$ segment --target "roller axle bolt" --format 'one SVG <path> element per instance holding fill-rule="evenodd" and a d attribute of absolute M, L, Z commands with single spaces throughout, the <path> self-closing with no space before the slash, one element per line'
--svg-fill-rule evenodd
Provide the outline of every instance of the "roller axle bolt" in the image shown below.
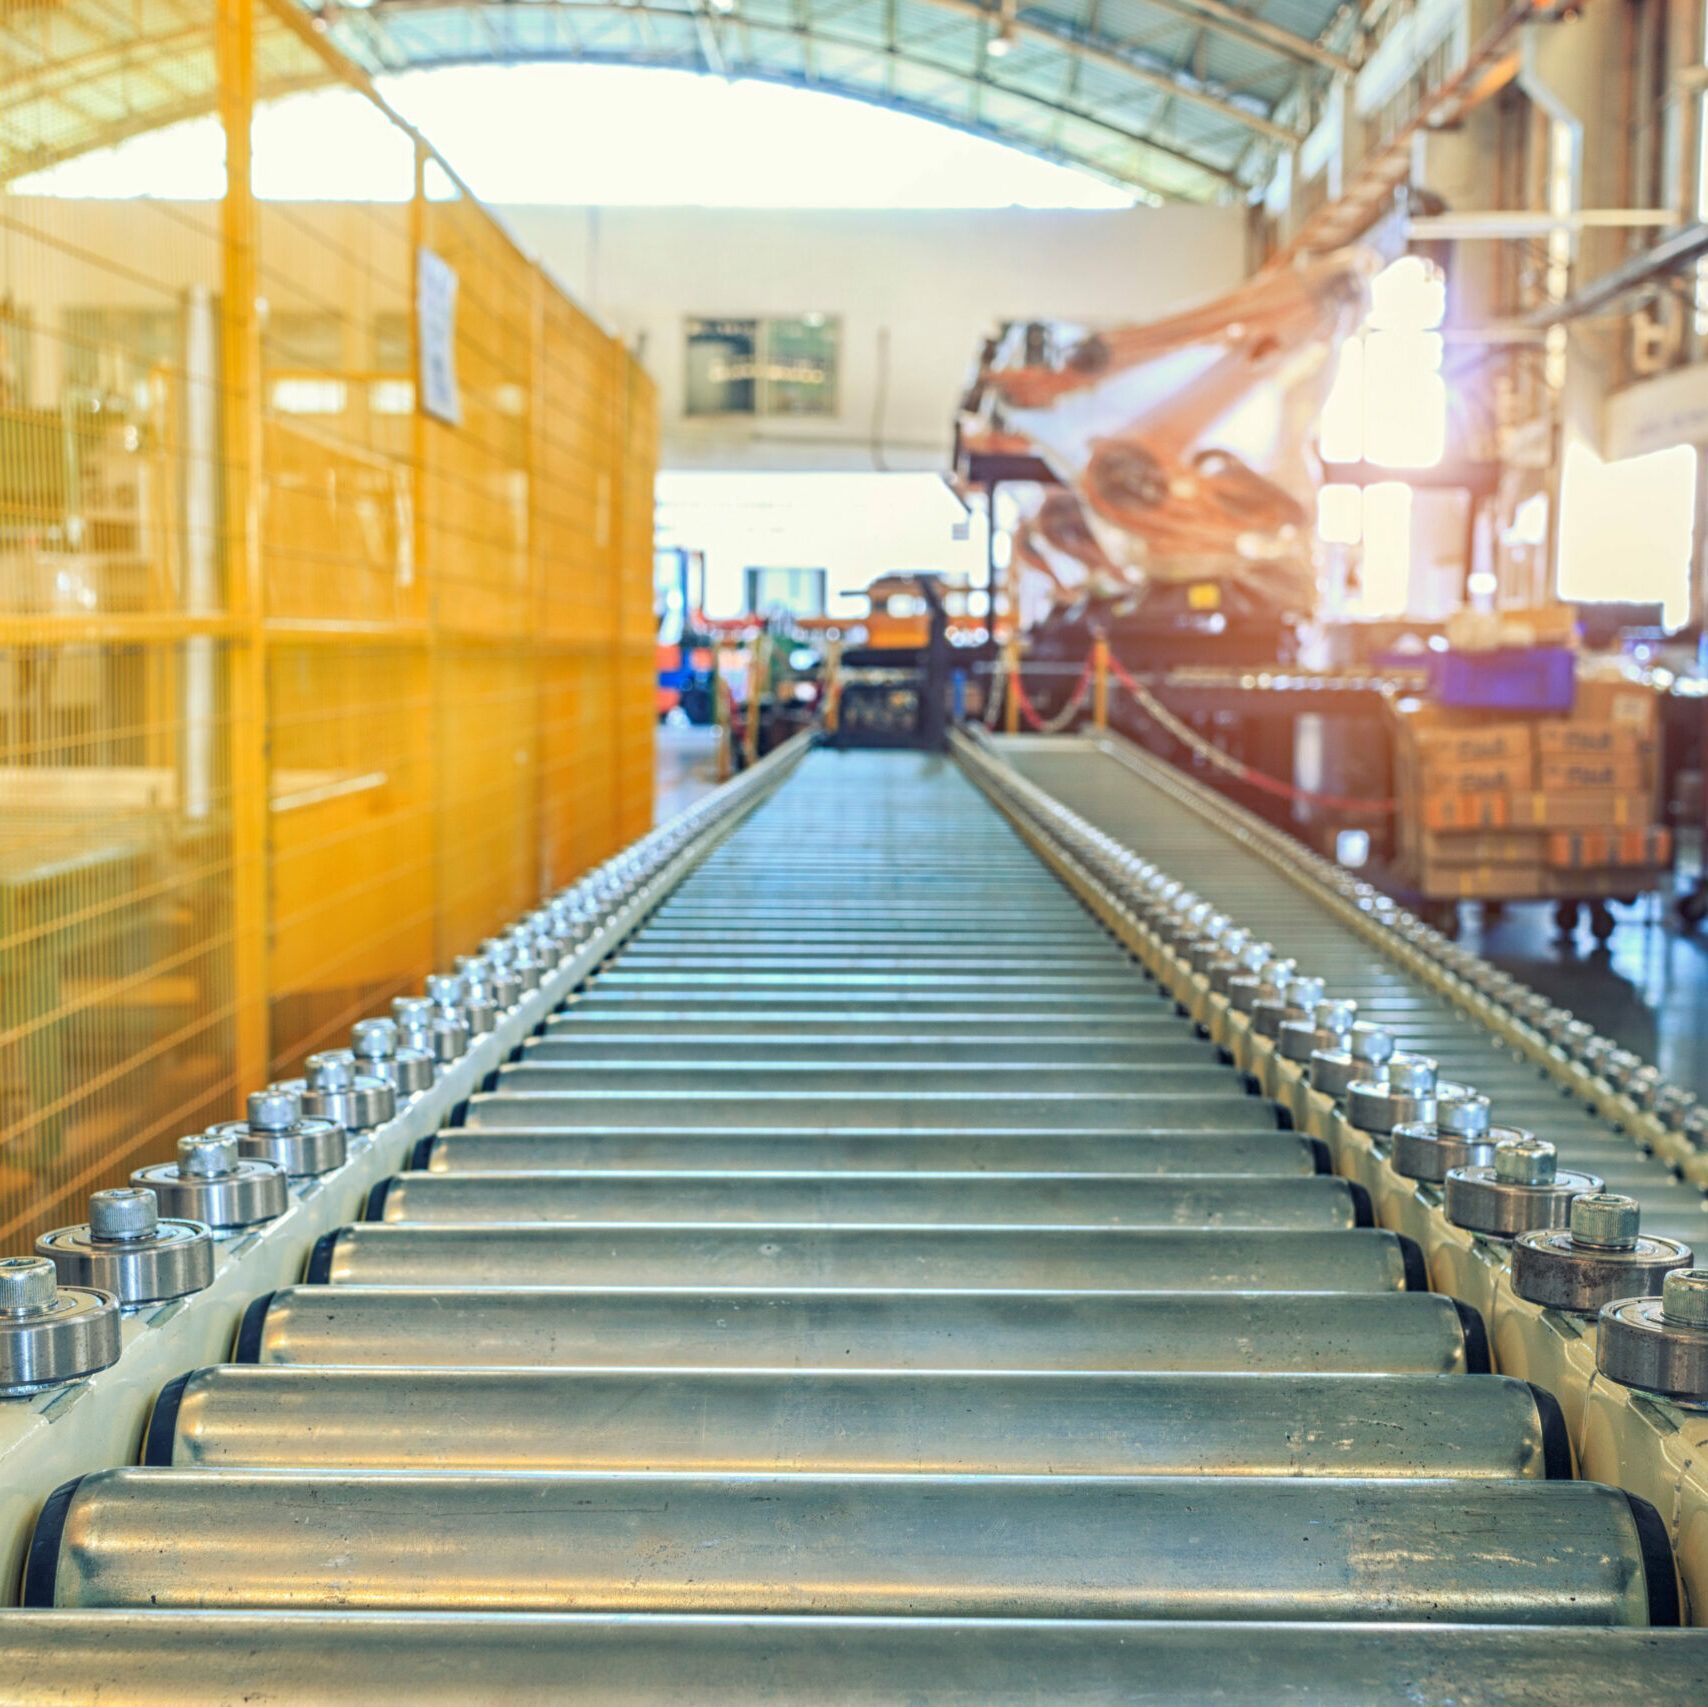
<path fill-rule="evenodd" d="M 257 1131 L 287 1131 L 301 1119 L 301 1100 L 292 1092 L 269 1089 L 252 1093 L 247 1098 L 247 1117 L 250 1128 Z"/>
<path fill-rule="evenodd" d="M 1662 1313 L 1667 1322 L 1699 1329 L 1708 1329 L 1708 1268 L 1674 1270 L 1665 1277 L 1662 1296 Z"/>
<path fill-rule="evenodd" d="M 1612 1192 L 1596 1192 L 1579 1195 L 1572 1200 L 1569 1216 L 1569 1229 L 1572 1243 L 1610 1251 L 1632 1251 L 1637 1247 L 1640 1223 L 1640 1206 L 1635 1198 Z"/>
<path fill-rule="evenodd" d="M 0 1259 L 0 1314 L 16 1316 L 46 1310 L 55 1303 L 58 1293 L 57 1269 L 51 1261 L 41 1258 L 15 1257 Z"/>
<path fill-rule="evenodd" d="M 93 1239 L 113 1242 L 143 1240 L 155 1236 L 159 1225 L 158 1202 L 155 1192 L 145 1187 L 120 1187 L 97 1191 L 90 1197 L 88 1226 Z"/>
<path fill-rule="evenodd" d="M 305 1079 L 308 1086 L 321 1091 L 349 1089 L 354 1077 L 351 1063 L 338 1053 L 310 1055 L 305 1064 Z"/>
<path fill-rule="evenodd" d="M 1493 1167 L 1495 1179 L 1506 1184 L 1539 1187 L 1551 1185 L 1555 1181 L 1557 1172 L 1557 1148 L 1549 1141 L 1533 1137 L 1506 1141 L 1496 1147 Z"/>
<path fill-rule="evenodd" d="M 231 1174 L 236 1170 L 240 1155 L 236 1138 L 208 1135 L 194 1135 L 180 1138 L 177 1145 L 178 1167 L 180 1174 L 186 1177 L 213 1179 Z"/>
<path fill-rule="evenodd" d="M 396 1057 L 399 1039 L 399 1028 L 395 1021 L 381 1018 L 360 1021 L 352 1028 L 352 1051 L 359 1057 L 370 1060 L 384 1060 Z"/>

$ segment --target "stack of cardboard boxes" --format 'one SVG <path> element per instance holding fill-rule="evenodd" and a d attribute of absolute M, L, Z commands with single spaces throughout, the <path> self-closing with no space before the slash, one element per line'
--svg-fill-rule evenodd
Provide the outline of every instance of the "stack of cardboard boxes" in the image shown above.
<path fill-rule="evenodd" d="M 1452 709 L 1408 698 L 1394 703 L 1398 849 L 1406 882 L 1427 898 L 1589 898 L 1630 894 L 1648 886 L 1657 870 L 1671 864 L 1671 835 L 1659 822 L 1658 699 L 1651 689 L 1623 678 L 1580 677 L 1571 715 L 1530 717 Z"/>

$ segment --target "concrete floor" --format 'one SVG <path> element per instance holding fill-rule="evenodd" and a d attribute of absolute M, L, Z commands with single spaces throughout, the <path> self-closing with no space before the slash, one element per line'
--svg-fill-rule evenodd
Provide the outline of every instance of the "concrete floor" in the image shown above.
<path fill-rule="evenodd" d="M 1516 905 L 1488 929 L 1476 923 L 1476 908 L 1466 908 L 1463 941 L 1656 1065 L 1671 1079 L 1708 1100 L 1708 930 L 1693 935 L 1680 930 L 1668 895 L 1647 895 L 1631 908 L 1615 907 L 1618 926 L 1607 946 L 1595 944 L 1584 921 L 1570 942 L 1556 942 L 1550 908 Z"/>
<path fill-rule="evenodd" d="M 662 724 L 657 729 L 655 760 L 655 800 L 654 823 L 661 822 L 682 810 L 716 786 L 717 731 L 709 727 Z"/>

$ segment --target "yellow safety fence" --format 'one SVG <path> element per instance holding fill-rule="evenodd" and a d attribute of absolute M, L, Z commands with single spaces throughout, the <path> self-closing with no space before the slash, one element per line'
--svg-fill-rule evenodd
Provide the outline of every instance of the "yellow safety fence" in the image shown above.
<path fill-rule="evenodd" d="M 124 7 L 60 0 L 6 7 L 0 35 L 0 1251 L 22 1249 L 38 1228 L 78 1217 L 87 1190 L 122 1178 L 299 1061 L 649 824 L 653 783 L 652 490 L 657 430 L 652 387 L 631 357 L 546 280 L 423 141 L 388 115 L 416 158 L 414 197 L 391 205 L 257 200 L 249 144 L 257 101 L 323 86 L 374 94 L 289 0 L 128 0 Z M 197 118 L 224 133 L 225 194 L 200 202 L 31 194 L 26 175 L 153 128 Z"/>

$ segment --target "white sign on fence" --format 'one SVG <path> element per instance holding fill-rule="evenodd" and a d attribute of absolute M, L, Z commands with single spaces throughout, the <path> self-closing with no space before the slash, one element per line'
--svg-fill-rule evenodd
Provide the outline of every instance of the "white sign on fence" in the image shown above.
<path fill-rule="evenodd" d="M 456 271 L 443 257 L 423 246 L 417 254 L 416 301 L 420 407 L 425 414 L 456 427 L 462 424 L 462 411 L 455 362 L 455 325 L 458 279 Z"/>

